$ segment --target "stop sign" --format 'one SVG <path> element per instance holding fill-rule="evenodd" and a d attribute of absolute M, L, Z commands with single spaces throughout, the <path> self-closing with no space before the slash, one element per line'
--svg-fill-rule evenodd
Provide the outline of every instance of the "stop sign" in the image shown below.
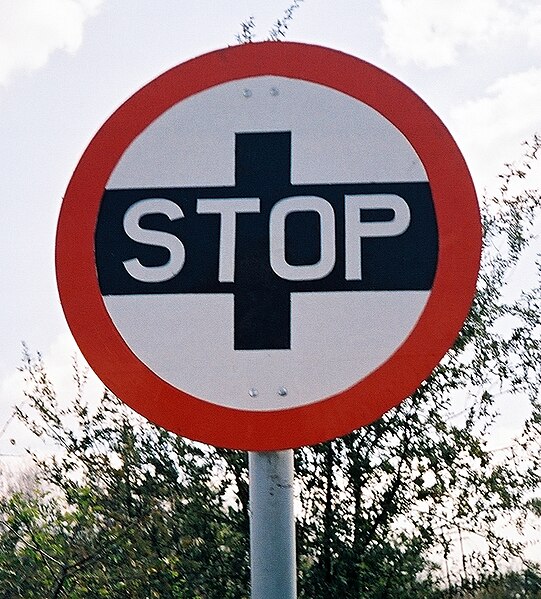
<path fill-rule="evenodd" d="M 265 42 L 234 47 L 207 54 L 175 67 L 140 90 L 113 114 L 88 146 L 69 184 L 60 215 L 57 238 L 57 275 L 61 300 L 70 327 L 89 364 L 115 394 L 151 420 L 183 436 L 221 446 L 254 450 L 282 449 L 320 442 L 349 432 L 376 419 L 415 390 L 451 346 L 467 314 L 474 292 L 480 253 L 479 213 L 471 178 L 457 146 L 439 119 L 411 90 L 386 73 L 358 59 L 332 50 L 303 44 Z"/>

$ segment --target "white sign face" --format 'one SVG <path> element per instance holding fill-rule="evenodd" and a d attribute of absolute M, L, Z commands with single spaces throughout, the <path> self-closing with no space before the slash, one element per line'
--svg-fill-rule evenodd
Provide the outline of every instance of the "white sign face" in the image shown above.
<path fill-rule="evenodd" d="M 136 93 L 108 119 L 87 148 L 71 180 L 60 213 L 57 238 L 57 276 L 61 300 L 69 325 L 86 359 L 108 387 L 134 409 L 161 426 L 192 439 L 230 448 L 266 451 L 317 443 L 340 436 L 375 420 L 419 387 L 454 341 L 473 298 L 480 253 L 480 223 L 474 188 L 459 150 L 442 123 L 414 93 L 391 76 L 358 59 L 326 48 L 288 43 L 260 43 L 228 48 L 201 56 L 169 70 Z"/>
<path fill-rule="evenodd" d="M 412 211 L 403 195 L 426 194 L 427 178 L 421 161 L 407 139 L 386 118 L 362 102 L 322 85 L 283 77 L 261 76 L 221 84 L 177 103 L 148 126 L 127 149 L 109 178 L 97 230 L 97 264 L 104 301 L 111 319 L 133 353 L 164 381 L 194 396 L 230 408 L 265 411 L 297 407 L 316 402 L 347 389 L 383 364 L 410 334 L 426 304 L 435 269 L 436 246 L 422 285 L 416 276 L 389 289 L 384 284 L 412 250 L 396 240 L 410 228 L 412 218 L 429 218 Z M 376 262 L 389 273 L 374 273 L 372 252 L 386 252 Z M 364 214 L 374 217 L 364 223 Z"/>

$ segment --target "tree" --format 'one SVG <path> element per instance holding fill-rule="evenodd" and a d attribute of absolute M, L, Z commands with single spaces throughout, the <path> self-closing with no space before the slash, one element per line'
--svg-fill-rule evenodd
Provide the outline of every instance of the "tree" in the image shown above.
<path fill-rule="evenodd" d="M 248 538 L 247 506 L 227 497 L 238 466 L 236 456 L 226 462 L 216 450 L 190 443 L 142 421 L 106 391 L 96 410 L 92 411 L 84 397 L 84 377 L 76 368 L 77 394 L 73 401 L 64 406 L 58 400 L 39 356 L 34 358 L 26 351 L 23 366 L 29 386 L 27 397 L 35 409 L 33 418 L 19 410 L 18 414 L 37 435 L 55 443 L 59 452 L 47 458 L 33 457 L 42 477 L 42 485 L 31 497 L 16 493 L 5 498 L 0 505 L 3 518 L 0 524 L 0 597 L 85 597 L 236 598 L 247 596 L 248 576 L 247 544 Z M 225 463 L 230 463 L 229 472 L 224 472 Z"/>
<path fill-rule="evenodd" d="M 473 592 L 464 594 L 460 589 L 452 597 L 461 597 L 467 599 L 502 599 L 517 598 L 539 599 L 541 596 L 541 578 L 538 573 L 528 568 L 521 572 L 511 571 L 494 575 L 489 577 L 484 581 L 483 588 Z"/>

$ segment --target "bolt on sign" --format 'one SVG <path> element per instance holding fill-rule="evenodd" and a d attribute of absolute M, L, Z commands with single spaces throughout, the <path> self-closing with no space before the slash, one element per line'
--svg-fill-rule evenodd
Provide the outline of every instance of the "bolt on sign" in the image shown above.
<path fill-rule="evenodd" d="M 61 300 L 69 325 L 86 359 L 104 383 L 126 403 L 154 422 L 180 435 L 219 446 L 262 451 L 296 447 L 328 440 L 370 423 L 412 393 L 434 368 L 455 339 L 472 302 L 480 254 L 480 223 L 474 187 L 461 154 L 446 128 L 421 99 L 392 76 L 357 58 L 326 48 L 294 43 L 264 42 L 233 47 L 206 54 L 171 69 L 138 91 L 107 120 L 83 154 L 70 182 L 60 214 L 57 236 L 57 276 Z"/>

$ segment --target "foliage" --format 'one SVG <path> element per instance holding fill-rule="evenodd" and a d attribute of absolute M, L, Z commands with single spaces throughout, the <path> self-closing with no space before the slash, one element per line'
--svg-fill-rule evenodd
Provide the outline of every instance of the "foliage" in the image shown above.
<path fill-rule="evenodd" d="M 268 41 L 282 41 L 286 36 L 287 31 L 296 11 L 304 0 L 293 0 L 292 4 L 285 10 L 281 18 L 277 19 L 273 24 L 268 33 Z M 251 16 L 246 21 L 241 22 L 241 32 L 235 35 L 236 42 L 239 44 L 254 42 L 256 35 L 255 31 L 256 26 L 255 17 Z"/>
<path fill-rule="evenodd" d="M 253 16 L 251 16 L 246 20 L 241 23 L 241 32 L 235 35 L 235 38 L 238 44 L 249 43 L 254 41 L 255 33 L 255 20 Z"/>
<path fill-rule="evenodd" d="M 42 598 L 46 597 L 191 598 L 237 598 L 247 596 L 247 506 L 228 500 L 226 492 L 233 486 L 237 463 L 232 459 L 230 473 L 221 472 L 227 462 L 218 452 L 188 442 L 135 418 L 117 399 L 106 392 L 94 413 L 83 398 L 84 379 L 77 370 L 78 394 L 67 406 L 60 405 L 39 355 L 35 360 L 26 352 L 24 368 L 30 388 L 26 394 L 38 412 L 33 419 L 19 410 L 19 415 L 35 434 L 53 441 L 61 451 L 48 458 L 33 457 L 42 477 L 42 488 L 29 498 L 17 493 L 2 499 L 0 529 L 0 597 Z M 246 483 L 238 479 L 239 488 Z"/>
<path fill-rule="evenodd" d="M 275 41 L 279 41 L 285 38 L 287 29 L 289 28 L 289 25 L 293 18 L 295 12 L 299 7 L 304 0 L 293 0 L 293 2 L 284 12 L 282 18 L 276 20 L 269 32 L 269 40 Z"/>
<path fill-rule="evenodd" d="M 541 599 L 541 571 L 536 571 L 531 568 L 527 568 L 520 572 L 512 571 L 504 573 L 495 574 L 481 581 L 480 589 L 469 592 L 459 588 L 455 592 L 447 593 L 446 596 L 458 599 L 518 599 L 522 598 L 533 599 Z"/>

